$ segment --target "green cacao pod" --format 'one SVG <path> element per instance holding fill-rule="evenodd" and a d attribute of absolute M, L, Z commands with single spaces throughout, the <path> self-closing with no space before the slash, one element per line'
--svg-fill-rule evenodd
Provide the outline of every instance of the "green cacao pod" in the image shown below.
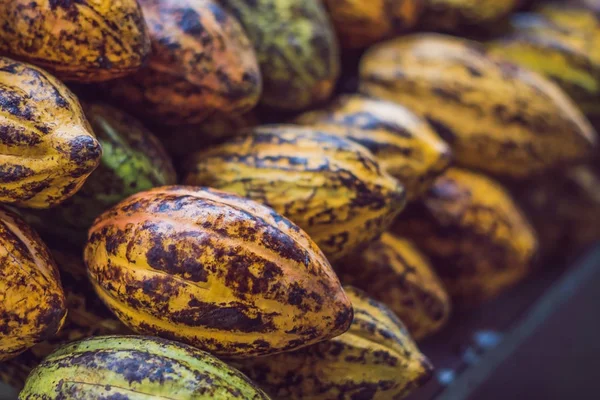
<path fill-rule="evenodd" d="M 264 88 L 261 102 L 269 107 L 293 111 L 304 109 L 326 100 L 332 92 L 340 72 L 339 52 L 337 42 L 326 12 L 320 0 L 220 0 L 220 2 L 240 20 L 254 45 L 264 81 Z"/>
<path fill-rule="evenodd" d="M 382 233 L 404 206 L 405 194 L 403 186 L 383 170 L 367 149 L 345 138 L 324 133 L 317 128 L 303 127 L 291 125 L 270 125 L 255 128 L 250 136 L 236 138 L 206 151 L 196 154 L 189 163 L 186 184 L 204 185 L 232 192 L 268 205 L 297 224 L 307 232 L 331 261 L 337 260 L 371 241 Z"/>
<path fill-rule="evenodd" d="M 429 30 L 440 31 L 450 33 L 461 33 L 470 34 L 472 30 L 478 28 L 483 29 L 487 28 L 492 24 L 506 17 L 519 6 L 520 0 L 425 0 L 425 9 L 420 22 L 420 27 L 425 30 Z"/>
<path fill-rule="evenodd" d="M 373 400 L 401 399 L 428 381 L 432 374 L 432 367 L 426 357 L 421 353 L 401 322 L 386 306 L 371 299 L 363 292 L 351 287 L 345 287 L 354 307 L 354 320 L 349 331 L 339 337 L 292 352 L 240 361 L 234 364 L 267 391 L 273 398 L 291 400 L 301 399 L 322 400 L 338 399 L 343 400 L 368 399 Z"/>
<path fill-rule="evenodd" d="M 0 202 L 33 208 L 45 208 L 58 204 L 74 194 L 81 186 L 90 173 L 95 169 L 102 155 L 102 150 L 87 121 L 76 97 L 60 81 L 38 68 L 0 56 Z"/>
<path fill-rule="evenodd" d="M 204 400 L 213 399 L 268 400 L 267 396 L 241 373 L 207 353 L 186 345 L 158 338 L 134 336 L 105 336 L 90 338 L 63 346 L 48 356 L 38 367 L 33 370 L 19 396 L 19 400 L 56 399 L 142 399 Z"/>
<path fill-rule="evenodd" d="M 80 190 L 73 196 L 59 206 L 46 210 L 22 210 L 24 217 L 42 236 L 61 241 L 67 241 L 74 245 L 81 246 L 85 243 L 87 232 L 96 217 L 112 206 L 131 195 L 154 187 L 175 184 L 176 178 L 173 166 L 169 157 L 158 139 L 137 120 L 116 108 L 100 103 L 91 103 L 84 106 L 86 115 L 103 149 L 103 153 L 99 167 L 93 172 Z"/>
<path fill-rule="evenodd" d="M 67 313 L 65 297 L 62 288 L 58 270 L 50 252 L 35 232 L 17 215 L 0 207 L 0 362 L 17 355 L 38 343 L 56 334 L 63 324 Z"/>
<path fill-rule="evenodd" d="M 85 251 L 85 259 L 91 279 L 99 296 L 123 322 L 137 332 L 179 340 L 207 350 L 218 356 L 237 357 L 251 357 L 291 350 L 339 335 L 347 330 L 352 318 L 351 305 L 329 263 L 308 235 L 291 222 L 270 209 L 250 200 L 212 189 L 175 186 L 153 189 L 130 197 L 99 217 L 91 229 Z"/>

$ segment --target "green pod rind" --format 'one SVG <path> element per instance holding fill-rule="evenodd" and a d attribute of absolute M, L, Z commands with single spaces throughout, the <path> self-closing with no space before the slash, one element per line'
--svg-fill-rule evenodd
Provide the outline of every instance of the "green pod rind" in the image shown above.
<path fill-rule="evenodd" d="M 425 0 L 425 10 L 420 21 L 419 26 L 421 30 L 430 31 L 437 31 L 449 33 L 465 33 L 469 34 L 474 29 L 484 29 L 508 16 L 514 10 L 519 6 L 520 0 Z"/>
<path fill-rule="evenodd" d="M 84 104 L 84 111 L 103 149 L 103 154 L 98 168 L 93 172 L 79 191 L 61 205 L 47 210 L 22 210 L 23 217 L 43 236 L 55 241 L 66 241 L 79 247 L 85 243 L 87 232 L 96 217 L 107 209 L 133 194 L 152 188 L 176 183 L 176 175 L 170 158 L 157 138 L 143 126 L 141 122 L 118 109 L 103 103 Z"/>
<path fill-rule="evenodd" d="M 304 109 L 324 101 L 331 95 L 340 72 L 340 59 L 337 41 L 325 9 L 320 0 L 221 0 L 220 2 L 240 20 L 254 45 L 264 81 L 263 95 L 261 99 L 262 104 L 273 108 L 293 111 Z"/>
<path fill-rule="evenodd" d="M 33 370 L 19 396 L 19 400 L 33 400 L 67 398 L 72 399 L 102 399 L 106 398 L 131 399 L 149 399 L 198 400 L 211 399 L 228 400 L 233 399 L 256 400 L 269 400 L 267 396 L 241 373 L 209 354 L 186 345 L 158 338 L 135 336 L 105 336 L 91 338 L 63 346 L 48 356 L 38 367 Z"/>

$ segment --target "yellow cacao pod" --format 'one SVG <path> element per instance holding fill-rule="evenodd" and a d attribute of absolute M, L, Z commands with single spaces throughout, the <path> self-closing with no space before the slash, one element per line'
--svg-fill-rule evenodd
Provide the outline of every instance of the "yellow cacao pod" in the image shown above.
<path fill-rule="evenodd" d="M 86 120 L 78 100 L 61 82 L 38 68 L 0 56 L 0 202 L 34 208 L 45 208 L 58 204 L 75 193 L 98 164 L 102 154 L 101 148 Z"/>
<path fill-rule="evenodd" d="M 65 299 L 56 265 L 48 249 L 35 232 L 17 214 L 0 207 L 0 362 L 16 356 L 34 345 L 55 335 L 63 325 L 67 312 Z"/>
<path fill-rule="evenodd" d="M 265 204 L 288 218 L 305 230 L 331 261 L 341 258 L 380 235 L 403 208 L 405 198 L 403 187 L 382 169 L 367 149 L 342 137 L 323 133 L 318 128 L 302 127 L 291 125 L 270 125 L 255 128 L 250 136 L 236 138 L 195 155 L 186 168 L 189 172 L 185 180 L 187 184 L 209 186 L 239 194 Z"/>
<path fill-rule="evenodd" d="M 139 0 L 149 27 L 153 51 L 147 66 L 132 76 L 107 84 L 109 94 L 136 115 L 161 124 L 175 125 L 199 123 L 214 113 L 240 114 L 255 106 L 261 93 L 262 81 L 256 57 L 252 45 L 238 21 L 232 16 L 215 0 Z"/>
<path fill-rule="evenodd" d="M 3 0 L 0 4 L 0 51 L 48 69 L 62 80 L 85 82 L 95 82 L 113 79 L 135 71 L 142 65 L 150 52 L 150 41 L 140 8 L 136 0 L 61 0 Z"/>
<path fill-rule="evenodd" d="M 100 216 L 90 230 L 85 252 L 85 259 L 92 282 L 99 296 L 123 322 L 137 332 L 175 339 L 209 351 L 217 356 L 250 357 L 291 350 L 339 335 L 347 330 L 352 318 L 351 305 L 328 261 L 308 236 L 294 224 L 270 209 L 247 199 L 213 189 L 175 186 L 154 189 L 132 196 Z"/>
<path fill-rule="evenodd" d="M 529 272 L 538 244 L 535 232 L 513 200 L 502 186 L 483 175 L 452 167 L 437 180 L 422 200 L 414 204 L 403 213 L 394 225 L 394 231 L 400 235 L 410 238 L 429 259 L 442 280 L 454 303 L 462 305 L 471 305 L 494 297 L 522 280 Z"/>
<path fill-rule="evenodd" d="M 321 400 L 337 399 L 342 400 L 365 399 L 378 400 L 401 399 L 428 381 L 432 374 L 432 366 L 413 341 L 400 320 L 386 306 L 369 298 L 361 291 L 351 287 L 345 287 L 354 307 L 354 320 L 349 331 L 336 338 L 295 351 L 276 355 L 239 361 L 234 364 L 262 387 L 275 399 L 298 400 L 302 399 Z"/>
<path fill-rule="evenodd" d="M 349 257 L 336 265 L 336 270 L 343 284 L 355 286 L 363 290 L 373 298 L 383 303 L 393 311 L 404 323 L 415 340 L 420 340 L 442 328 L 449 318 L 451 309 L 449 296 L 427 258 L 417 249 L 413 242 L 405 238 L 397 236 L 390 232 L 386 232 L 366 249 L 360 253 Z"/>
<path fill-rule="evenodd" d="M 361 91 L 370 95 L 398 102 L 427 119 L 440 136 L 451 145 L 456 162 L 462 166 L 512 178 L 524 178 L 563 164 L 582 161 L 589 157 L 597 140 L 596 133 L 577 107 L 554 83 L 535 73 L 508 62 L 488 56 L 481 44 L 458 38 L 432 34 L 421 34 L 400 38 L 371 48 L 361 60 Z"/>
<path fill-rule="evenodd" d="M 364 146 L 375 155 L 380 165 L 391 175 L 400 181 L 406 190 L 408 200 L 413 200 L 421 194 L 432 184 L 433 180 L 447 168 L 451 160 L 451 152 L 449 147 L 431 128 L 428 123 L 406 108 L 391 102 L 367 98 L 357 95 L 343 95 L 330 106 L 323 110 L 307 112 L 294 121 L 303 125 L 308 125 L 323 132 L 344 137 Z"/>

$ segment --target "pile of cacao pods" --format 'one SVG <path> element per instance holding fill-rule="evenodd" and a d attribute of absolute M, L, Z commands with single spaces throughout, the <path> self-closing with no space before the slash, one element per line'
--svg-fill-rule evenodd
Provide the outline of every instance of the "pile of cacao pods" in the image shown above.
<path fill-rule="evenodd" d="M 553 2 L 501 0 L 0 0 L 0 379 L 20 390 L 19 399 L 401 399 L 430 379 L 434 368 L 414 343 L 442 330 L 454 310 L 465 310 L 491 300 L 558 258 L 578 252 L 600 239 L 600 163 L 595 149 L 600 118 L 600 4 L 589 0 Z"/>

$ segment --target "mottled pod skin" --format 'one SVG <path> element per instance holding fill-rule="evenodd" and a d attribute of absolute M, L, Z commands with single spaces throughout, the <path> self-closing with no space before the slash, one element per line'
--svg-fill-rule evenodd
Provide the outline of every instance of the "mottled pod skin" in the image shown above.
<path fill-rule="evenodd" d="M 405 201 L 405 192 L 402 185 L 384 171 L 367 149 L 342 137 L 326 134 L 315 128 L 290 125 L 266 125 L 254 129 L 252 135 L 234 139 L 195 155 L 189 163 L 187 176 L 185 182 L 192 185 L 204 185 L 236 193 L 267 205 L 299 225 L 317 244 L 331 262 L 341 258 L 376 238 L 389 226 L 393 219 L 403 208 Z"/>
<path fill-rule="evenodd" d="M 52 249 L 52 254 L 59 268 L 66 298 L 66 303 L 68 311 L 66 321 L 60 332 L 55 336 L 34 346 L 16 357 L 0 363 L 0 380 L 20 390 L 23 386 L 28 375 L 43 359 L 62 344 L 92 336 L 128 333 L 127 329 L 102 303 L 95 293 L 89 281 L 81 255 L 77 255 Z"/>
<path fill-rule="evenodd" d="M 335 274 L 324 256 L 308 236 L 294 224 L 270 209 L 250 200 L 216 190 L 181 186 L 174 186 L 155 189 L 135 195 L 100 216 L 90 230 L 85 255 L 90 277 L 98 294 L 123 322 L 139 333 L 156 335 L 188 343 L 223 357 L 251 357 L 291 350 L 339 335 L 347 330 L 352 318 L 352 308 Z"/>
<path fill-rule="evenodd" d="M 357 287 L 363 290 L 375 299 L 382 302 L 394 312 L 404 323 L 415 340 L 420 340 L 440 330 L 448 320 L 451 310 L 450 299 L 438 276 L 434 271 L 428 259 L 415 247 L 414 243 L 405 238 L 397 236 L 390 232 L 386 232 L 366 249 L 360 253 L 349 257 L 336 265 L 336 271 L 343 284 Z"/>
<path fill-rule="evenodd" d="M 304 109 L 324 101 L 331 95 L 340 72 L 339 50 L 335 34 L 321 0 L 218 0 L 240 20 L 254 45 L 264 81 L 264 87 L 261 103 L 272 108 L 294 111 Z"/>
<path fill-rule="evenodd" d="M 525 178 L 564 164 L 582 161 L 590 156 L 597 140 L 596 133 L 577 107 L 555 84 L 540 75 L 503 60 L 489 56 L 480 44 L 463 39 L 433 34 L 421 34 L 404 37 L 376 46 L 367 52 L 361 62 L 361 91 L 370 95 L 398 102 L 427 119 L 440 136 L 451 145 L 456 162 L 462 166 L 512 178 Z"/>
<path fill-rule="evenodd" d="M 401 322 L 393 312 L 384 305 L 373 300 L 360 290 L 346 286 L 344 287 L 354 307 L 354 320 L 348 332 L 329 341 L 322 342 L 293 352 L 282 353 L 277 355 L 246 360 L 234 364 L 269 393 L 273 398 L 295 400 L 328 400 L 332 399 L 345 400 L 378 400 L 401 399 L 428 381 L 432 374 L 432 367 L 426 357 L 421 353 Z"/>
<path fill-rule="evenodd" d="M 359 0 L 323 0 L 328 11 L 337 34 L 342 48 L 354 49 L 367 47 L 379 41 L 405 32 L 412 29 L 417 23 L 426 2 L 425 0 L 373 0 L 369 1 Z"/>
<path fill-rule="evenodd" d="M 107 84 L 108 93 L 137 116 L 162 124 L 175 125 L 199 123 L 215 112 L 241 114 L 256 106 L 261 92 L 261 77 L 255 54 L 251 43 L 237 20 L 221 7 L 216 0 L 140 0 L 152 41 L 152 54 L 147 65 L 133 76 Z"/>
<path fill-rule="evenodd" d="M 62 83 L 42 70 L 27 64 L 0 57 L 0 202 L 31 208 L 46 208 L 58 204 L 75 193 L 81 186 L 90 173 L 95 169 L 102 155 L 102 150 L 87 121 L 77 99 Z"/>
<path fill-rule="evenodd" d="M 136 71 L 146 59 L 150 51 L 150 41 L 140 8 L 136 0 L 4 0 L 0 4 L 0 51 L 43 67 L 63 80 L 83 82 L 100 82 L 120 77 Z"/>
<path fill-rule="evenodd" d="M 406 108 L 394 103 L 355 95 L 343 95 L 326 109 L 308 112 L 298 117 L 295 122 L 300 124 L 313 126 L 321 131 L 347 138 L 364 146 L 374 154 L 380 164 L 391 175 L 400 181 L 406 189 L 408 200 L 414 200 L 432 184 L 433 180 L 449 166 L 451 159 L 450 147 L 436 134 L 425 120 L 419 117 Z"/>
<path fill-rule="evenodd" d="M 407 209 L 395 223 L 394 230 L 397 234 L 410 238 L 427 257 L 442 280 L 455 305 L 471 306 L 495 297 L 521 280 L 528 274 L 539 243 L 533 229 L 513 200 L 502 186 L 483 175 L 452 167 L 437 180 L 424 198 Z"/>
<path fill-rule="evenodd" d="M 24 217 L 42 236 L 62 241 L 78 246 L 83 246 L 87 237 L 87 232 L 96 218 L 107 209 L 133 194 L 159 186 L 176 184 L 176 175 L 170 159 L 159 140 L 143 126 L 141 122 L 118 109 L 103 103 L 89 103 L 84 105 L 85 113 L 103 149 L 103 154 L 99 165 L 76 194 L 58 206 L 47 210 L 23 210 Z"/>
<path fill-rule="evenodd" d="M 27 380 L 24 390 L 19 395 L 19 400 L 60 399 L 112 399 L 127 400 L 148 399 L 197 400 L 213 399 L 222 400 L 269 400 L 267 396 L 241 373 L 209 354 L 184 344 L 158 338 L 138 336 L 100 336 L 65 345 L 52 353 L 33 371 Z"/>
<path fill-rule="evenodd" d="M 459 33 L 457 32 L 469 33 L 470 28 L 478 27 L 483 28 L 507 16 L 519 6 L 520 0 L 425 0 L 425 10 L 419 24 L 421 29 L 440 31 L 451 33 Z"/>
<path fill-rule="evenodd" d="M 65 299 L 56 265 L 48 249 L 35 232 L 17 215 L 0 207 L 0 362 L 14 357 L 38 343 L 56 334 L 63 325 L 67 312 Z"/>
<path fill-rule="evenodd" d="M 512 20 L 513 32 L 508 35 L 487 44 L 490 54 L 501 56 L 515 63 L 539 73 L 549 78 L 559 85 L 577 104 L 589 118 L 600 117 L 600 19 L 592 11 L 567 9 L 566 11 L 576 15 L 579 20 L 592 19 L 597 22 L 594 27 L 590 22 L 590 27 L 562 25 L 557 21 L 553 21 L 539 13 L 535 14 L 524 13 L 515 15 Z"/>

